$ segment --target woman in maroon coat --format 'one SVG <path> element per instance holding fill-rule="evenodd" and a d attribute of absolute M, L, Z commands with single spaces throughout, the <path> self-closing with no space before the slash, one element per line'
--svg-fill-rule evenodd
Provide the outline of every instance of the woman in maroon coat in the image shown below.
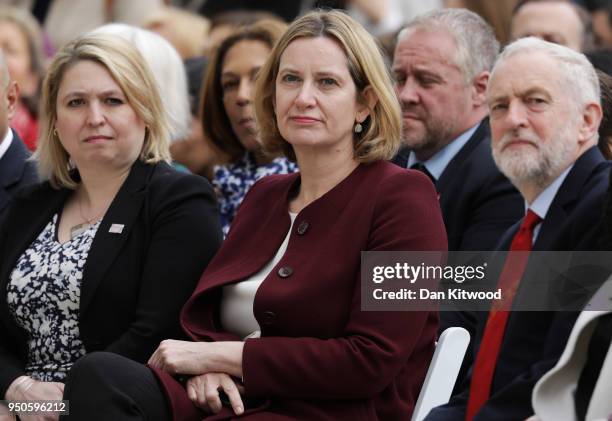
<path fill-rule="evenodd" d="M 173 419 L 177 420 L 226 419 L 239 415 L 255 420 L 287 419 L 372 420 L 409 419 L 434 349 L 437 315 L 433 312 L 378 312 L 361 310 L 360 251 L 446 250 L 446 237 L 434 187 L 425 175 L 387 163 L 399 146 L 401 114 L 389 76 L 374 41 L 364 29 L 341 12 L 312 12 L 292 24 L 258 75 L 255 97 L 262 142 L 269 151 L 280 152 L 297 161 L 301 173 L 265 177 L 249 191 L 224 244 L 203 275 L 197 289 L 182 311 L 181 325 L 194 342 L 164 340 L 149 361 L 150 369 L 109 354 L 92 355 L 78 362 L 66 387 L 66 399 L 70 399 L 71 419 Z"/>

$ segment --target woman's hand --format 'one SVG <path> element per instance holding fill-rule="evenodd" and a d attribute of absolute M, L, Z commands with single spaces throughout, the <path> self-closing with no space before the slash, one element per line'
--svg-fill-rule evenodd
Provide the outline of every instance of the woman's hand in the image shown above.
<path fill-rule="evenodd" d="M 211 344 L 204 342 L 196 342 L 173 340 L 163 340 L 147 363 L 151 366 L 174 375 L 181 374 L 199 375 L 210 371 L 206 363 L 209 352 L 208 347 Z"/>
<path fill-rule="evenodd" d="M 64 384 L 56 382 L 40 382 L 25 376 L 21 376 L 14 381 L 9 387 L 5 396 L 7 400 L 20 401 L 45 400 L 62 400 L 64 388 Z M 18 413 L 19 417 L 22 421 L 57 421 L 59 418 L 59 413 L 44 413 L 30 414 Z"/>
<path fill-rule="evenodd" d="M 180 374 L 197 375 L 215 372 L 221 372 L 237 377 L 242 377 L 242 358 L 243 342 L 196 342 L 172 340 L 164 340 L 150 358 L 147 364 L 173 375 Z"/>
<path fill-rule="evenodd" d="M 222 390 L 228 397 L 233 410 L 235 414 L 240 415 L 244 412 L 244 407 L 241 396 L 244 392 L 244 388 L 236 383 L 230 376 L 224 373 L 208 373 L 190 378 L 187 382 L 186 387 L 188 396 L 195 405 L 206 411 L 216 413 L 220 412 L 222 408 L 222 404 L 219 391 Z"/>

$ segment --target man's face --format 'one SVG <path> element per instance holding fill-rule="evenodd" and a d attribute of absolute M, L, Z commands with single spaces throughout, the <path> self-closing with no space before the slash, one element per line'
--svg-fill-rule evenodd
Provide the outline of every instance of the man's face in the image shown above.
<path fill-rule="evenodd" d="M 576 11 L 569 3 L 563 2 L 533 2 L 526 4 L 520 8 L 512 20 L 511 31 L 511 36 L 513 40 L 530 36 L 534 36 L 544 40 L 569 47 L 577 51 L 581 51 L 583 42 L 583 25 Z"/>
<path fill-rule="evenodd" d="M 500 170 L 516 185 L 528 183 L 539 188 L 545 187 L 564 171 L 579 156 L 579 124 L 581 116 L 567 91 L 567 78 L 563 77 L 558 62 L 541 52 L 519 53 L 498 65 L 493 74 L 487 91 L 492 137 L 493 157 Z"/>
<path fill-rule="evenodd" d="M 405 144 L 416 153 L 420 159 L 427 159 L 449 143 L 469 127 L 463 127 L 473 108 L 471 87 L 460 69 L 454 61 L 456 46 L 452 37 L 444 31 L 430 31 L 420 28 L 410 30 L 400 39 L 396 47 L 393 65 L 393 70 L 396 80 L 396 91 L 402 107 L 403 115 L 403 139 Z"/>

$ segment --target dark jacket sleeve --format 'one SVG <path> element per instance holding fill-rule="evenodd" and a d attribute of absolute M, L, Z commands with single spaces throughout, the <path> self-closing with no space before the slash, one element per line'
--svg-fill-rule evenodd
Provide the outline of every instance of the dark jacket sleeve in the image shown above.
<path fill-rule="evenodd" d="M 4 399 L 6 391 L 12 382 L 18 377 L 24 374 L 24 367 L 23 363 L 13 348 L 16 345 L 9 343 L 11 337 L 6 326 L 0 320 L 0 399 Z M 6 222 L 8 214 L 8 207 L 5 211 L 0 213 L 0 256 L 4 256 L 6 248 Z"/>
<path fill-rule="evenodd" d="M 151 185 L 149 202 L 150 238 L 142 270 L 140 289 L 133 320 L 126 332 L 106 347 L 107 351 L 114 352 L 138 361 L 146 361 L 162 339 L 181 337 L 178 320 L 180 310 L 192 292 L 201 274 L 220 246 L 222 239 L 215 196 L 211 186 L 206 180 L 198 176 L 182 175 L 171 183 L 158 181 L 159 185 Z"/>

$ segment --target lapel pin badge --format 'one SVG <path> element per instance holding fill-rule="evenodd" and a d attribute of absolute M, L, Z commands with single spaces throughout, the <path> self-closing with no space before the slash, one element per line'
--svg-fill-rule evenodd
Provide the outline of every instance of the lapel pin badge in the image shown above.
<path fill-rule="evenodd" d="M 121 234 L 124 228 L 124 224 L 112 224 L 109 230 L 109 233 Z"/>

